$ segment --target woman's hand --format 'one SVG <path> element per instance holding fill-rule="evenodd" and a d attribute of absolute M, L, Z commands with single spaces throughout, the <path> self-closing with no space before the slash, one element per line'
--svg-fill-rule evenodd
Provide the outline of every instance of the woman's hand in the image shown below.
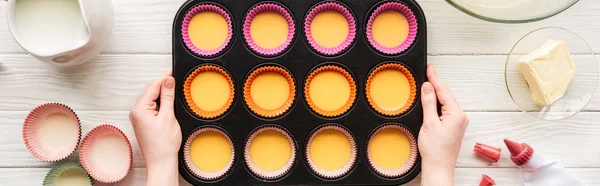
<path fill-rule="evenodd" d="M 170 72 L 167 72 L 157 79 L 147 84 L 142 91 L 130 113 L 129 117 L 132 123 L 138 143 L 142 152 L 147 168 L 147 185 L 178 185 L 178 163 L 177 156 L 182 139 L 180 127 L 174 115 L 174 93 L 175 81 Z M 160 107 L 159 109 L 156 100 L 160 98 Z"/>
<path fill-rule="evenodd" d="M 453 185 L 454 181 L 454 172 L 459 152 L 466 128 L 469 122 L 468 118 L 460 107 L 452 94 L 448 89 L 441 81 L 434 69 L 433 65 L 429 65 L 427 69 L 427 75 L 429 82 L 425 82 L 422 87 L 421 93 L 421 97 L 424 115 L 423 124 L 420 131 L 418 140 L 419 148 L 422 158 L 422 185 L 427 186 L 438 186 Z M 438 116 L 437 107 L 438 100 L 441 104 L 442 115 Z"/>

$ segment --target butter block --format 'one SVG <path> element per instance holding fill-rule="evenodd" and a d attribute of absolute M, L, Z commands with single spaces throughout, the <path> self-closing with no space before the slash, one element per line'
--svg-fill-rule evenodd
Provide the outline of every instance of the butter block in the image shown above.
<path fill-rule="evenodd" d="M 569 53 L 564 42 L 565 41 L 550 39 L 539 48 L 522 57 L 518 62 L 518 70 L 522 73 L 528 84 L 531 91 L 534 102 L 540 106 L 546 106 L 550 105 L 562 97 L 565 93 L 574 76 L 576 66 Z"/>

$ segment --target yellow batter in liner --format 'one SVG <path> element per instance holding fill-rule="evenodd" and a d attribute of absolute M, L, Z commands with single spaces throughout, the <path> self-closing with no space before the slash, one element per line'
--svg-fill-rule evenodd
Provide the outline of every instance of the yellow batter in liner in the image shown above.
<path fill-rule="evenodd" d="M 286 167 L 285 166 L 292 157 L 292 149 L 290 140 L 283 134 L 281 132 L 273 130 L 267 130 L 261 132 L 251 141 L 250 146 L 250 156 L 253 163 L 260 169 L 266 171 L 274 171 L 279 170 Z"/>
<path fill-rule="evenodd" d="M 221 170 L 225 168 L 229 165 L 233 151 L 233 145 L 232 147 L 228 138 L 222 134 L 215 131 L 206 131 L 199 134 L 192 142 L 190 149 L 190 155 L 195 166 L 201 170 L 207 172 L 216 172 Z"/>
<path fill-rule="evenodd" d="M 278 73 L 274 72 L 267 72 L 257 76 L 252 83 L 251 88 L 251 93 L 253 101 L 261 108 L 269 110 L 273 110 L 283 106 L 288 99 L 290 91 L 290 86 L 286 78 L 282 75 Z"/>
<path fill-rule="evenodd" d="M 286 20 L 283 16 L 276 12 L 270 11 L 265 11 L 267 12 L 262 12 L 256 15 L 252 20 L 250 28 L 251 37 L 254 43 L 256 43 L 260 47 L 266 49 L 274 49 L 284 44 L 287 39 L 288 33 L 288 24 Z"/>
<path fill-rule="evenodd" d="M 327 116 L 337 116 L 342 114 L 347 111 L 354 102 L 356 89 L 354 81 L 348 72 L 339 67 L 331 66 L 323 66 L 312 72 L 307 81 L 305 87 L 305 93 L 309 102 L 309 106 L 319 114 Z"/>
<path fill-rule="evenodd" d="M 192 82 L 191 89 L 192 94 L 192 98 L 197 106 L 204 110 L 209 111 L 215 111 L 223 107 L 227 102 L 229 98 L 229 94 L 231 91 L 228 84 L 227 78 L 221 74 L 214 72 L 202 72 L 196 76 Z"/>
<path fill-rule="evenodd" d="M 369 76 L 366 87 L 367 91 L 367 99 L 371 106 L 379 113 L 390 116 L 395 116 L 404 113 L 413 104 L 416 94 L 416 84 L 412 75 L 408 69 L 400 64 L 391 63 L 377 67 Z"/>
<path fill-rule="evenodd" d="M 229 32 L 228 31 L 229 26 L 225 17 L 224 17 L 218 13 L 210 11 L 206 11 L 197 13 L 190 21 L 188 27 L 188 31 L 189 37 L 193 44 L 193 45 L 202 50 L 209 51 L 217 49 L 226 43 Z"/>
<path fill-rule="evenodd" d="M 380 45 L 387 48 L 393 48 L 401 45 L 405 41 L 408 36 L 409 30 L 409 25 L 407 20 L 405 16 L 399 12 L 391 10 L 383 12 L 375 17 L 372 27 L 372 32 L 374 40 Z"/>
<path fill-rule="evenodd" d="M 391 110 L 398 109 L 405 105 L 407 103 L 410 93 L 411 86 L 407 78 L 403 73 L 398 70 L 392 69 L 386 69 L 378 73 L 373 77 L 370 88 L 371 94 L 375 103 L 382 108 Z"/>
<path fill-rule="evenodd" d="M 344 16 L 340 13 L 336 11 L 332 10 L 326 10 L 328 11 L 319 12 L 313 19 L 311 23 L 310 30 L 313 40 L 320 46 L 327 48 L 334 48 L 338 46 L 344 42 L 348 36 L 349 32 L 349 26 L 348 22 Z"/>
<path fill-rule="evenodd" d="M 411 144 L 407 136 L 401 131 L 396 129 L 390 128 L 380 130 L 375 136 L 373 136 L 369 142 L 368 152 L 370 156 L 371 161 L 377 166 L 384 169 L 389 170 L 393 170 L 401 168 L 409 159 L 411 152 Z"/>
<path fill-rule="evenodd" d="M 315 164 L 318 168 L 324 170 L 329 171 L 333 171 L 341 169 L 351 160 L 352 150 L 353 146 L 352 146 L 349 138 L 343 133 L 339 131 L 332 129 L 326 129 L 313 135 L 309 145 L 311 146 L 309 148 L 310 152 L 309 157 Z"/>
<path fill-rule="evenodd" d="M 207 118 L 213 118 L 221 115 L 230 107 L 233 100 L 233 83 L 230 76 L 222 69 L 218 67 L 209 65 L 198 68 L 188 76 L 184 85 L 184 92 L 186 100 L 192 111 L 202 117 Z"/>

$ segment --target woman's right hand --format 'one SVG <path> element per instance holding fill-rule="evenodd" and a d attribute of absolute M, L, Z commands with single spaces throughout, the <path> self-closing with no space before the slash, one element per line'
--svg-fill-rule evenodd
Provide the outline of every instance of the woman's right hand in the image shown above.
<path fill-rule="evenodd" d="M 454 172 L 459 152 L 466 128 L 469 122 L 468 118 L 460 107 L 452 94 L 447 87 L 443 84 L 435 71 L 433 65 L 429 65 L 427 69 L 427 75 L 429 82 L 425 82 L 422 87 L 421 93 L 421 97 L 424 115 L 423 124 L 420 131 L 418 140 L 419 148 L 422 158 L 422 186 L 440 186 L 453 185 L 454 179 Z M 437 106 L 438 100 L 441 104 L 442 116 L 438 115 Z"/>

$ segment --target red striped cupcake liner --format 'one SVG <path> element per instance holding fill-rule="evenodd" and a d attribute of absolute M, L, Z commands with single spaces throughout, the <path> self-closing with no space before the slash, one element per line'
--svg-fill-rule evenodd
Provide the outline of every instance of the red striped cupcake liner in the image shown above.
<path fill-rule="evenodd" d="M 418 149 L 415 137 L 413 135 L 408 129 L 400 125 L 394 124 L 389 124 L 381 127 L 374 132 L 369 138 L 367 145 L 367 157 L 369 164 L 373 169 L 376 173 L 382 176 L 390 178 L 396 178 L 401 176 L 407 173 L 412 169 L 415 164 L 417 160 L 418 154 Z M 410 145 L 410 152 L 409 159 L 399 168 L 391 170 L 385 169 L 380 167 L 373 162 L 370 152 L 371 145 L 370 143 L 374 136 L 386 129 L 392 129 L 400 131 L 406 135 L 409 141 Z"/>
<path fill-rule="evenodd" d="M 223 9 L 215 5 L 209 4 L 202 4 L 195 7 L 188 11 L 184 18 L 182 28 L 182 37 L 186 46 L 193 52 L 199 55 L 204 57 L 208 57 L 216 55 L 223 51 L 231 42 L 233 36 L 233 32 L 232 21 L 230 15 Z M 211 11 L 220 14 L 226 20 L 228 27 L 228 34 L 225 42 L 221 46 L 216 49 L 212 50 L 203 50 L 195 46 L 192 42 L 189 35 L 189 24 L 193 17 L 201 12 L 205 12 L 206 11 Z"/>
<path fill-rule="evenodd" d="M 411 9 L 402 3 L 398 2 L 388 2 L 383 4 L 376 8 L 369 18 L 367 25 L 366 32 L 367 38 L 370 44 L 378 51 L 384 54 L 390 55 L 394 55 L 402 53 L 410 47 L 414 41 L 416 37 L 418 30 L 418 25 L 417 20 L 414 14 Z M 385 47 L 377 43 L 374 38 L 372 30 L 374 21 L 376 17 L 386 11 L 395 11 L 400 13 L 407 19 L 409 28 L 409 32 L 407 37 L 402 44 L 398 46 L 389 48 L 390 47 Z"/>
<path fill-rule="evenodd" d="M 212 127 L 204 127 L 199 129 L 198 129 L 189 136 L 185 142 L 183 151 L 184 157 L 184 161 L 185 165 L 192 174 L 201 179 L 206 180 L 215 180 L 225 176 L 228 171 L 232 168 L 234 161 L 235 153 L 235 149 L 232 141 L 230 137 L 226 133 L 219 129 Z M 195 165 L 192 159 L 191 154 L 191 147 L 192 143 L 196 137 L 205 132 L 215 132 L 225 137 L 228 141 L 231 148 L 231 155 L 230 160 L 226 166 L 220 170 L 215 172 L 210 172 L 202 170 Z"/>
<path fill-rule="evenodd" d="M 356 23 L 352 14 L 347 8 L 340 4 L 335 2 L 327 2 L 318 5 L 311 9 L 307 16 L 305 20 L 304 27 L 304 31 L 309 44 L 309 45 L 319 53 L 326 55 L 331 56 L 339 54 L 345 50 L 351 45 L 355 38 L 356 32 Z M 344 16 L 348 23 L 348 35 L 345 40 L 341 44 L 337 46 L 332 48 L 328 48 L 321 46 L 313 39 L 311 31 L 311 24 L 313 20 L 317 14 L 324 11 L 336 11 Z"/>
<path fill-rule="evenodd" d="M 131 170 L 133 159 L 133 154 L 130 142 L 126 136 L 121 130 L 114 126 L 109 124 L 102 124 L 91 130 L 84 138 L 81 144 L 79 152 L 80 162 L 85 170 L 88 172 L 91 177 L 100 182 L 105 183 L 113 183 L 121 181 L 128 175 Z M 108 136 L 115 136 L 119 137 L 120 142 L 124 143 L 127 147 L 126 154 L 115 154 L 115 152 L 106 152 L 105 149 L 98 149 L 98 142 Z M 112 146 L 113 149 L 116 146 Z M 122 160 L 118 159 L 122 157 Z"/>
<path fill-rule="evenodd" d="M 23 126 L 22 133 L 24 143 L 27 148 L 37 159 L 48 162 L 54 162 L 62 160 L 74 153 L 81 139 L 81 124 L 79 119 L 73 110 L 64 104 L 56 103 L 48 103 L 37 106 L 26 116 Z M 68 143 L 60 144 L 46 144 L 50 141 L 58 141 L 55 139 L 43 139 L 40 137 L 40 133 L 48 133 L 48 131 L 40 131 L 40 124 L 43 120 L 53 114 L 61 114 L 73 119 L 72 120 L 77 129 L 76 133 L 72 139 L 65 139 L 60 141 L 69 141 Z M 63 134 L 55 134 L 61 136 L 58 138 L 68 138 Z"/>
<path fill-rule="evenodd" d="M 280 5 L 273 3 L 263 3 L 251 9 L 247 15 L 244 21 L 243 27 L 243 31 L 244 37 L 250 48 L 254 51 L 262 55 L 268 56 L 272 56 L 280 54 L 287 49 L 290 45 L 294 37 L 295 31 L 295 24 L 293 18 L 289 12 L 285 8 Z M 283 16 L 287 23 L 288 27 L 288 33 L 287 38 L 284 43 L 279 46 L 275 48 L 270 49 L 261 47 L 256 44 L 252 38 L 251 33 L 251 24 L 254 18 L 259 14 L 268 11 L 275 12 Z"/>
<path fill-rule="evenodd" d="M 296 147 L 292 138 L 286 131 L 277 127 L 273 127 L 267 126 L 269 127 L 264 127 L 257 130 L 251 134 L 245 145 L 244 152 L 244 156 L 246 164 L 252 173 L 264 179 L 276 179 L 281 177 L 288 173 L 291 169 L 295 161 Z M 252 159 L 250 149 L 251 144 L 254 139 L 261 133 L 266 131 L 274 131 L 281 134 L 285 136 L 290 143 L 291 151 L 290 159 L 287 161 L 283 167 L 277 170 L 272 171 L 264 170 L 255 165 Z"/>
<path fill-rule="evenodd" d="M 309 138 L 306 148 L 306 156 L 308 164 L 311 170 L 318 175 L 324 178 L 329 179 L 334 179 L 339 178 L 347 174 L 355 164 L 357 156 L 357 150 L 356 143 L 350 132 L 343 128 L 335 125 L 328 125 L 320 128 L 313 133 Z M 342 133 L 348 139 L 350 143 L 351 151 L 350 157 L 346 164 L 341 168 L 333 171 L 325 170 L 317 166 L 315 162 L 312 159 L 310 155 L 311 144 L 315 136 L 321 132 L 326 130 L 334 130 Z"/>

